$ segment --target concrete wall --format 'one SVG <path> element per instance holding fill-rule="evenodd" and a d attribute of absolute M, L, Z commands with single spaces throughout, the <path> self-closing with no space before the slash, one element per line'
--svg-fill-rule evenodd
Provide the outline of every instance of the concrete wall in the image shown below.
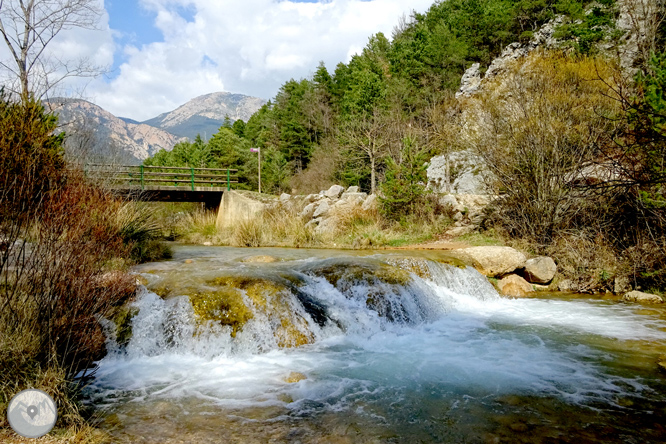
<path fill-rule="evenodd" d="M 218 228 L 226 228 L 234 226 L 238 222 L 251 219 L 257 217 L 259 213 L 266 208 L 266 203 L 259 200 L 254 199 L 250 197 L 250 193 L 243 193 L 231 190 L 225 191 L 222 197 L 217 218 L 216 224 Z"/>

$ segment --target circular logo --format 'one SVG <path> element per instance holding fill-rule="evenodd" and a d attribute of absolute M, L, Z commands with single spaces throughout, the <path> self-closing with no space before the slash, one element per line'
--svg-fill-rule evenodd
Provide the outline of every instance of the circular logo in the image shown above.
<path fill-rule="evenodd" d="M 27 438 L 37 438 L 46 434 L 51 431 L 55 424 L 57 419 L 57 411 L 56 406 L 52 398 L 46 393 L 40 390 L 34 389 L 28 389 L 20 392 L 13 397 L 8 405 L 7 414 L 8 421 L 12 429 L 18 434 Z"/>

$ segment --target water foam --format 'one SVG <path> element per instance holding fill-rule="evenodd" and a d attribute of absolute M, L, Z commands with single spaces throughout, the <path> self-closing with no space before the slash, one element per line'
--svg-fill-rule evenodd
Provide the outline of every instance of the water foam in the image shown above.
<path fill-rule="evenodd" d="M 500 298 L 487 280 L 476 271 L 429 263 L 430 275 L 426 280 L 413 275 L 410 284 L 401 287 L 362 280 L 347 283 L 342 291 L 322 277 L 298 271 L 302 291 L 324 308 L 328 321 L 322 326 L 309 319 L 315 343 L 291 349 L 278 349 L 266 324 L 271 321 L 260 316 L 251 319 L 234 339 L 229 328 L 210 323 L 199 325 L 186 296 L 165 300 L 146 289 L 135 302 L 139 312 L 132 320 L 133 336 L 125 349 L 108 355 L 100 363 L 90 395 L 99 403 L 131 400 L 196 398 L 227 407 L 279 405 L 304 414 L 313 409 L 339 410 L 349 408 L 362 400 L 398 398 L 408 392 L 428 391 L 442 397 L 486 396 L 513 393 L 555 396 L 572 403 L 611 402 L 615 396 L 644 390 L 642 381 L 612 374 L 603 367 L 603 353 L 584 343 L 589 334 L 618 339 L 641 338 L 665 340 L 662 324 L 634 314 L 628 307 L 579 301 L 513 300 Z M 393 315 L 390 321 L 367 307 L 367 295 L 371 292 L 383 295 Z M 297 383 L 284 382 L 289 372 L 300 372 L 307 378 Z M 291 302 L 295 314 L 308 318 L 295 294 Z M 561 341 L 563 334 L 572 340 Z"/>

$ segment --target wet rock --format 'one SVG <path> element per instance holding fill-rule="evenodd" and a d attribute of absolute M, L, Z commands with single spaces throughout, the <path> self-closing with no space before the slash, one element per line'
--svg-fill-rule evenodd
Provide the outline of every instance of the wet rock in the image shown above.
<path fill-rule="evenodd" d="M 499 289 L 501 293 L 507 296 L 522 297 L 534 291 L 532 287 L 528 282 L 518 275 L 512 274 L 501 279 L 497 284 Z"/>
<path fill-rule="evenodd" d="M 256 256 L 252 256 L 242 259 L 241 263 L 242 262 L 247 263 L 270 263 L 278 261 L 278 259 L 272 256 L 264 255 L 258 255 Z"/>
<path fill-rule="evenodd" d="M 481 273 L 489 277 L 496 277 L 505 275 L 513 272 L 518 269 L 524 268 L 526 259 L 524 254 L 510 247 L 494 246 L 482 246 L 478 247 L 472 247 L 453 251 L 452 254 L 457 258 L 469 264 L 475 268 Z"/>
<path fill-rule="evenodd" d="M 545 256 L 538 256 L 540 257 L 533 258 L 526 261 L 524 275 L 526 280 L 531 283 L 542 284 L 546 284 L 552 281 L 557 271 L 557 266 L 552 258 Z"/>
<path fill-rule="evenodd" d="M 302 373 L 298 372 L 291 372 L 289 375 L 284 378 L 284 381 L 288 383 L 294 383 L 307 379 L 307 376 Z"/>
<path fill-rule="evenodd" d="M 341 194 L 345 191 L 344 187 L 343 187 L 339 185 L 332 185 L 328 190 L 324 192 L 324 196 L 334 199 L 339 198 Z"/>
<path fill-rule="evenodd" d="M 663 298 L 657 295 L 638 291 L 632 291 L 625 294 L 622 299 L 623 302 L 634 302 L 644 304 L 660 304 L 664 302 Z"/>

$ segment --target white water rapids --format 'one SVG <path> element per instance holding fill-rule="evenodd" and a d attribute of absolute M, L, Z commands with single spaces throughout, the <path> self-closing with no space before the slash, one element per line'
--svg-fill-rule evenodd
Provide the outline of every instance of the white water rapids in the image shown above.
<path fill-rule="evenodd" d="M 459 426 L 455 440 L 466 438 L 462 419 L 475 405 L 490 414 L 493 404 L 508 396 L 549 399 L 559 405 L 591 411 L 623 409 L 622 398 L 664 400 L 652 380 L 643 374 L 635 375 L 627 370 L 621 344 L 637 342 L 663 344 L 666 340 L 666 325 L 659 317 L 637 313 L 634 307 L 613 302 L 585 299 L 508 299 L 499 297 L 487 279 L 471 268 L 464 269 L 429 261 L 427 277 L 412 275 L 409 285 L 388 284 L 368 277 L 354 280 L 348 276 L 332 283 L 319 270 L 322 264 L 335 267 L 381 262 L 383 257 L 343 259 L 307 259 L 275 264 L 234 264 L 202 263 L 206 276 L 237 267 L 238 272 L 264 276 L 277 272 L 297 277 L 299 295 L 291 294 L 287 304 L 295 316 L 305 318 L 315 341 L 298 347 L 282 348 L 275 344 L 275 322 L 258 310 L 233 338 L 228 327 L 199 321 L 186 295 L 163 298 L 148 289 L 141 292 L 134 305 L 139 311 L 132 319 L 132 337 L 124 347 L 110 343 L 108 355 L 101 361 L 88 392 L 92 402 L 102 410 L 138 403 L 169 402 L 179 404 L 185 417 L 193 403 L 207 406 L 195 415 L 231 415 L 245 422 L 257 420 L 243 409 L 278 408 L 267 420 L 280 423 L 324 414 L 353 416 L 396 433 L 395 442 L 438 442 L 446 426 L 432 414 L 454 417 Z M 170 271 L 159 269 L 150 273 L 153 287 Z M 370 295 L 379 294 L 381 310 L 368 305 Z M 311 306 L 325 314 L 325 320 L 313 318 Z M 394 430 L 402 428 L 409 431 L 409 438 Z M 295 372 L 300 375 L 295 382 L 288 379 Z"/>

